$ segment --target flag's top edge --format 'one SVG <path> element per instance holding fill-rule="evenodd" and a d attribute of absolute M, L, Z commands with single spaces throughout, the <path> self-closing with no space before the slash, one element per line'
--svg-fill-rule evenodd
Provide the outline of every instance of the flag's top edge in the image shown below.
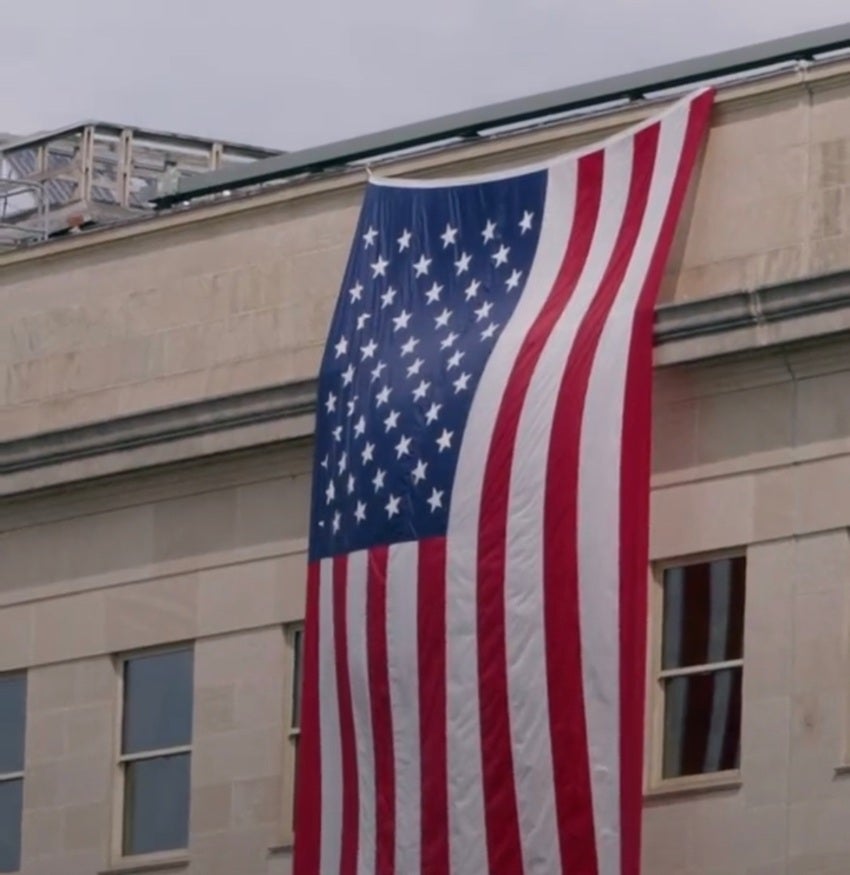
<path fill-rule="evenodd" d="M 369 184 L 382 187 L 427 189 L 482 184 L 548 170 L 562 163 L 578 160 L 585 155 L 603 150 L 620 141 L 634 136 L 642 130 L 662 122 L 670 116 L 684 110 L 700 98 L 715 92 L 714 87 L 703 87 L 692 92 L 677 100 L 662 110 L 636 124 L 610 135 L 606 138 L 571 151 L 522 166 L 470 175 L 462 175 L 429 179 L 384 176 L 380 176 L 369 173 Z"/>

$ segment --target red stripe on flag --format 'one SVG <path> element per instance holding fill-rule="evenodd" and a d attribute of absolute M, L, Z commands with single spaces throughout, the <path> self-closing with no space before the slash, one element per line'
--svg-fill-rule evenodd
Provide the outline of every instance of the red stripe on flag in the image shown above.
<path fill-rule="evenodd" d="M 512 757 L 506 656 L 504 583 L 511 468 L 520 416 L 529 384 L 543 349 L 576 286 L 588 255 L 599 211 L 603 169 L 602 152 L 596 152 L 579 159 L 576 203 L 571 235 L 553 288 L 525 338 L 512 369 L 498 413 L 490 446 L 483 483 L 478 551 L 477 608 L 479 692 L 481 723 L 483 781 L 489 869 L 500 874 L 522 873 L 523 867 Z"/>
<path fill-rule="evenodd" d="M 339 718 L 342 776 L 342 830 L 340 854 L 340 875 L 355 875 L 357 865 L 359 796 L 356 749 L 349 672 L 346 602 L 347 592 L 347 556 L 336 556 L 333 560 L 333 616 L 336 680 Z"/>
<path fill-rule="evenodd" d="M 578 582 L 578 466 L 584 405 L 595 351 L 608 314 L 621 285 L 639 234 L 651 184 L 659 132 L 656 124 L 636 134 L 629 191 L 624 216 L 605 274 L 583 319 L 567 361 L 556 406 L 548 462 L 545 501 L 544 568 L 548 692 L 555 791 L 563 871 L 594 875 L 598 869 L 582 674 L 581 635 Z"/>
<path fill-rule="evenodd" d="M 366 623 L 368 666 L 375 767 L 376 846 L 375 875 L 393 875 L 395 856 L 395 788 L 392 717 L 389 683 L 386 617 L 388 547 L 377 547 L 368 552 Z"/>
<path fill-rule="evenodd" d="M 293 875 L 318 875 L 320 866 L 321 794 L 321 766 L 318 683 L 319 654 L 318 627 L 320 571 L 320 562 L 309 563 L 307 579 L 306 616 L 303 645 L 304 662 L 301 704 L 301 720 L 296 778 L 296 800 L 294 829 L 298 837 L 295 847 Z"/>
<path fill-rule="evenodd" d="M 702 142 L 713 102 L 713 92 L 709 91 L 692 102 L 683 148 L 665 216 L 639 300 L 633 326 L 627 369 L 621 442 L 620 491 L 621 510 L 620 523 L 620 721 L 621 875 L 640 875 L 640 841 L 644 720 L 643 710 L 645 682 L 649 513 L 651 450 L 652 346 L 654 305 L 693 167 Z"/>
<path fill-rule="evenodd" d="M 418 620 L 419 705 L 421 750 L 421 875 L 446 875 L 450 869 L 448 834 L 448 811 L 446 665 L 446 543 L 444 538 L 433 538 L 420 542 L 417 604 Z"/>

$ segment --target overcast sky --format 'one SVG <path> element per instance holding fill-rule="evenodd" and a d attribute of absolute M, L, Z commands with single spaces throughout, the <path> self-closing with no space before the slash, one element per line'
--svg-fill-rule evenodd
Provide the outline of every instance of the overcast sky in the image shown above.
<path fill-rule="evenodd" d="M 0 3 L 0 131 L 24 134 L 92 118 L 288 149 L 304 147 L 482 105 L 843 22 L 850 18 L 847 0 L 437 0 L 226 0 L 42 0 L 23 2 Z"/>

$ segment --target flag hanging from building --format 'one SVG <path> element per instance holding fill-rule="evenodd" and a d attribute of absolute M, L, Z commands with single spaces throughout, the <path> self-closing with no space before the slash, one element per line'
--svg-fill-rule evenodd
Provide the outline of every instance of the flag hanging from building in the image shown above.
<path fill-rule="evenodd" d="M 296 818 L 295 875 L 637 875 L 639 864 L 648 518 L 652 312 L 664 265 L 710 112 L 712 93 L 706 89 L 602 145 L 534 167 L 448 182 L 372 180 L 368 186 L 319 376 Z"/>

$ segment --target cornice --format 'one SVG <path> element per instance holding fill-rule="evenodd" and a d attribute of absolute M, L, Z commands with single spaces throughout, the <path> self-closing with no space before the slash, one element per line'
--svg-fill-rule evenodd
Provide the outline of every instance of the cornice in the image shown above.
<path fill-rule="evenodd" d="M 317 384 L 310 380 L 265 387 L 254 391 L 209 398 L 186 404 L 30 436 L 0 443 L 0 494 L 14 494 L 77 480 L 89 480 L 112 473 L 191 459 L 283 440 L 311 437 Z M 817 373 L 816 351 L 819 340 L 827 358 L 834 353 L 824 339 L 850 333 L 850 271 L 774 286 L 659 307 L 655 319 L 656 368 L 690 365 L 757 354 L 767 348 L 808 346 L 806 369 Z"/>

